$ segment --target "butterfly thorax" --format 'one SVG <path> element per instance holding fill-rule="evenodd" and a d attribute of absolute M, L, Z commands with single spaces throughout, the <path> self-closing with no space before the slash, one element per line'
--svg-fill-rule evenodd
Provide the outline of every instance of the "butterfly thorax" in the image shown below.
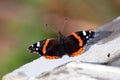
<path fill-rule="evenodd" d="M 65 38 L 67 38 L 62 34 L 60 33 L 62 32 L 58 32 L 58 38 L 57 36 L 58 43 L 61 47 L 61 49 L 62 47 L 61 52 L 65 53 L 66 52 L 66 48 L 67 46 L 65 42 Z"/>

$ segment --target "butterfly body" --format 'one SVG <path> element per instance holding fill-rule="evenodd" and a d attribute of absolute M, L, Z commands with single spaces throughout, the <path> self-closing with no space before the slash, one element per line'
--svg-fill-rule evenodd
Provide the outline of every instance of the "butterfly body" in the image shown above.
<path fill-rule="evenodd" d="M 39 56 L 43 56 L 48 59 L 56 59 L 60 58 L 65 55 L 67 55 L 71 57 L 77 56 L 83 53 L 84 51 L 84 47 L 90 39 L 94 38 L 94 37 L 95 32 L 93 31 L 77 31 L 79 32 L 75 32 L 68 36 L 67 37 L 62 35 L 61 33 L 58 33 L 58 37 L 57 38 L 42 40 L 44 41 L 40 41 L 34 44 L 29 47 L 30 52 L 35 53 L 37 53 L 41 55 Z"/>

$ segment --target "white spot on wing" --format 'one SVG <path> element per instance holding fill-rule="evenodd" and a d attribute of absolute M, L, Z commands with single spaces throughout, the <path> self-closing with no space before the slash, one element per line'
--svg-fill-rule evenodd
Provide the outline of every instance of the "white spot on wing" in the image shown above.
<path fill-rule="evenodd" d="M 87 39 L 90 37 L 86 36 Z"/>
<path fill-rule="evenodd" d="M 35 49 L 38 50 L 38 48 Z"/>
<path fill-rule="evenodd" d="M 86 34 L 86 32 L 84 30 L 83 33 L 84 37 Z"/>
<path fill-rule="evenodd" d="M 41 46 L 40 45 L 40 42 L 37 42 L 37 47 Z"/>

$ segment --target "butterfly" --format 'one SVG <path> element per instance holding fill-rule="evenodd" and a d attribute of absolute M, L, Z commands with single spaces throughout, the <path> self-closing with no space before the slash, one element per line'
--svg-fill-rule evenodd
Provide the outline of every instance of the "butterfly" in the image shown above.
<path fill-rule="evenodd" d="M 37 53 L 41 56 L 43 56 L 47 59 L 57 59 L 63 57 L 65 55 L 69 55 L 67 56 L 74 57 L 80 55 L 84 52 L 85 48 L 84 47 L 88 42 L 89 40 L 93 40 L 95 33 L 96 32 L 92 31 L 86 30 L 87 31 L 82 31 L 74 32 L 67 36 L 62 35 L 59 31 L 58 36 L 57 38 L 53 38 L 39 41 L 37 43 L 33 44 L 28 48 L 31 53 Z"/>

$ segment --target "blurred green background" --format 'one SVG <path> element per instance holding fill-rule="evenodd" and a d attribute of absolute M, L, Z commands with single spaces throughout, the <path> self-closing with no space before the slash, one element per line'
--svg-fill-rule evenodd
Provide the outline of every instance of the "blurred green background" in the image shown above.
<path fill-rule="evenodd" d="M 104 24 L 119 16 L 120 12 L 120 0 L 0 0 L 0 79 L 4 75 L 33 60 L 38 58 L 39 56 L 34 54 L 30 54 L 27 49 L 29 45 L 30 45 L 40 40 L 47 39 L 45 38 L 55 37 L 58 30 L 59 31 L 63 32 L 66 34 L 70 33 L 70 32 L 79 30 L 88 29 L 95 29 Z M 67 19 L 66 23 L 65 21 L 66 17 Z M 79 26 L 77 27 L 74 26 Z"/>

